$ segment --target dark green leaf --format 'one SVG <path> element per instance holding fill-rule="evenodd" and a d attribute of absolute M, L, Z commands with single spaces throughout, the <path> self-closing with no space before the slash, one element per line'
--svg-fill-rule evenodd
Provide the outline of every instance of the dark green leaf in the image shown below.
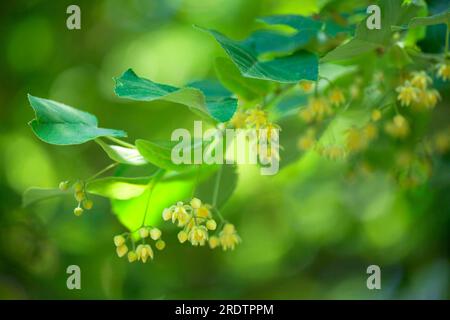
<path fill-rule="evenodd" d="M 246 100 L 250 101 L 255 99 L 266 95 L 270 91 L 272 86 L 270 82 L 256 79 L 246 78 L 242 76 L 239 70 L 233 62 L 226 58 L 221 57 L 216 59 L 215 63 L 215 67 L 216 73 L 218 77 L 222 84 L 230 90 Z"/>
<path fill-rule="evenodd" d="M 232 118 L 237 108 L 237 100 L 232 97 L 232 93 L 225 88 L 217 81 L 204 80 L 188 84 L 190 87 L 198 89 L 203 92 L 206 98 L 206 105 L 209 113 L 216 119 L 222 121 L 227 121 Z"/>
<path fill-rule="evenodd" d="M 120 137 L 125 137 L 126 133 L 120 130 L 110 129 L 98 128 L 97 120 L 95 116 L 58 102 L 28 95 L 29 102 L 35 112 L 36 118 L 29 123 L 36 135 L 45 142 L 58 145 L 69 145 L 80 144 L 103 136 Z"/>
<path fill-rule="evenodd" d="M 318 72 L 318 57 L 311 53 L 305 51 L 301 51 L 289 56 L 276 58 L 272 60 L 266 61 L 258 60 L 257 53 L 244 42 L 235 41 L 228 38 L 224 35 L 214 30 L 202 29 L 212 35 L 219 43 L 239 69 L 242 75 L 252 78 L 275 81 L 285 83 L 293 83 L 303 79 L 312 80 L 316 81 Z"/>

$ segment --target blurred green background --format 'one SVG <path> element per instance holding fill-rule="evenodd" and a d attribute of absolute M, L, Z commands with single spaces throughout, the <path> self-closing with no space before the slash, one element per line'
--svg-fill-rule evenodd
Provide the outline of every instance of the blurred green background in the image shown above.
<path fill-rule="evenodd" d="M 22 191 L 31 186 L 54 187 L 62 180 L 89 176 L 111 162 L 96 144 L 60 147 L 45 144 L 38 140 L 26 124 L 34 116 L 26 98 L 27 93 L 60 101 L 97 115 L 101 126 L 126 130 L 131 138 L 168 138 L 174 128 L 191 127 L 195 118 L 185 107 L 166 103 L 143 103 L 120 100 L 113 95 L 113 78 L 130 67 L 141 75 L 158 82 L 179 85 L 195 80 L 214 77 L 213 61 L 224 53 L 210 36 L 193 28 L 193 24 L 221 30 L 232 38 L 242 38 L 253 28 L 255 17 L 276 13 L 312 14 L 323 1 L 258 0 L 153 0 L 35 1 L 2 1 L 0 8 L 0 120 L 0 299 L 128 299 L 229 298 L 300 299 L 313 298 L 336 299 L 383 299 L 424 298 L 447 299 L 449 294 L 449 265 L 448 256 L 450 204 L 448 198 L 450 172 L 448 158 L 433 174 L 442 177 L 439 184 L 426 184 L 411 190 L 402 190 L 381 172 L 350 181 L 342 177 L 349 163 L 328 161 L 310 154 L 274 177 L 261 177 L 256 167 L 241 167 L 238 189 L 222 213 L 235 223 L 244 242 L 232 253 L 177 244 L 175 232 L 163 233 L 168 247 L 157 255 L 151 264 L 131 264 L 117 257 L 111 238 L 124 230 L 111 212 L 108 200 L 96 198 L 94 211 L 78 219 L 72 213 L 73 201 L 56 200 L 46 201 L 25 209 L 20 207 Z M 67 30 L 66 25 L 66 7 L 74 3 L 81 7 L 82 30 Z M 81 266 L 82 289 L 70 291 L 66 286 L 66 267 L 72 264 Z M 368 290 L 366 268 L 372 264 L 380 265 L 382 272 L 382 290 Z"/>

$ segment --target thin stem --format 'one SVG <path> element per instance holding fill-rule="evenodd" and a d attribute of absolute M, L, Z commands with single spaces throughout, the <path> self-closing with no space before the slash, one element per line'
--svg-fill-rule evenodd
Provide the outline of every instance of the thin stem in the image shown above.
<path fill-rule="evenodd" d="M 447 58 L 449 53 L 448 50 L 449 52 L 449 44 L 450 28 L 450 23 L 447 23 L 446 26 L 447 26 L 446 31 L 445 48 L 445 58 Z"/>
<path fill-rule="evenodd" d="M 200 172 L 200 167 L 199 165 L 196 173 L 196 176 L 193 188 L 191 194 L 191 198 L 193 198 L 195 194 L 196 189 L 198 184 Z"/>
<path fill-rule="evenodd" d="M 119 145 L 129 148 L 135 149 L 136 148 L 135 146 L 131 144 L 116 138 L 108 136 L 104 137 L 118 144 Z"/>
<path fill-rule="evenodd" d="M 223 166 L 221 166 L 217 174 L 217 176 L 215 182 L 213 194 L 212 205 L 214 207 L 216 207 L 217 201 L 220 185 L 221 178 L 223 169 Z"/>
<path fill-rule="evenodd" d="M 116 162 L 109 165 L 92 176 L 86 180 L 86 182 L 90 181 L 96 178 L 104 173 L 109 170 L 117 166 L 119 163 Z"/>
<path fill-rule="evenodd" d="M 154 188 L 156 184 L 163 175 L 164 175 L 165 171 L 166 170 L 160 169 L 155 173 L 155 175 L 149 183 L 148 188 L 149 186 L 149 195 L 148 195 L 145 209 L 144 216 L 142 221 L 141 226 L 145 226 L 146 216 L 147 218 L 148 209 L 150 201 Z"/>

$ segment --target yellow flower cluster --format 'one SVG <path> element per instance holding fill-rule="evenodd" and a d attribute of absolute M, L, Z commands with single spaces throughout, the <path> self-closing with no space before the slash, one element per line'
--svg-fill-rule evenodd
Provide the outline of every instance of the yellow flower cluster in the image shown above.
<path fill-rule="evenodd" d="M 429 87 L 432 83 L 432 79 L 427 75 L 425 71 L 419 71 L 417 72 L 413 72 L 410 78 L 410 80 L 406 80 L 401 86 L 397 87 L 396 91 L 399 92 L 397 98 L 402 106 L 411 106 L 417 110 L 430 109 L 434 108 L 440 98 L 440 95 L 438 91 Z"/>
<path fill-rule="evenodd" d="M 161 250 L 165 249 L 165 242 L 161 239 L 162 233 L 160 229 L 153 227 L 149 227 L 143 226 L 138 230 L 134 232 L 121 234 L 122 235 L 116 235 L 113 240 L 116 247 L 116 252 L 119 257 L 123 257 L 127 254 L 127 258 L 130 263 L 137 261 L 141 261 L 142 263 L 146 263 L 149 259 L 153 260 L 154 256 L 153 250 L 150 244 L 146 243 L 147 237 L 155 241 L 155 245 L 156 249 Z M 137 233 L 137 234 L 142 243 L 136 247 L 135 242 L 133 234 Z M 133 250 L 129 250 L 127 244 L 127 240 L 131 241 L 132 249 Z"/>
<path fill-rule="evenodd" d="M 404 117 L 400 115 L 396 115 L 392 120 L 385 124 L 385 132 L 393 137 L 402 139 L 409 135 L 410 129 L 410 127 L 408 122 Z"/>
<path fill-rule="evenodd" d="M 77 207 L 73 211 L 76 216 L 79 216 L 83 214 L 84 210 L 84 209 L 88 210 L 92 209 L 93 205 L 93 204 L 92 200 L 88 199 L 87 194 L 85 190 L 86 185 L 84 181 L 78 181 L 73 185 L 74 191 L 74 196 L 76 200 L 78 203 Z M 59 185 L 59 189 L 63 191 L 67 191 L 71 187 L 70 182 L 71 181 L 62 181 Z"/>
<path fill-rule="evenodd" d="M 171 220 L 173 223 L 177 223 L 178 227 L 183 228 L 178 234 L 178 239 L 181 244 L 188 241 L 194 246 L 204 246 L 208 240 L 209 236 L 208 232 L 217 229 L 217 222 L 212 217 L 211 206 L 202 202 L 199 198 L 193 198 L 189 204 L 185 204 L 181 201 L 171 207 L 164 209 L 162 216 L 165 221 Z"/>
<path fill-rule="evenodd" d="M 212 249 L 220 246 L 225 250 L 230 249 L 234 249 L 236 245 L 241 241 L 233 225 L 226 223 L 220 232 L 216 235 L 210 236 L 209 233 L 217 230 L 217 224 L 212 215 L 212 207 L 204 203 L 198 198 L 194 198 L 187 204 L 180 202 L 168 208 L 164 209 L 162 216 L 165 221 L 170 221 L 177 224 L 182 230 L 178 232 L 177 237 L 180 243 L 190 242 L 194 246 L 205 246 L 207 242 Z"/>
<path fill-rule="evenodd" d="M 367 123 L 364 127 L 360 128 L 352 127 L 347 131 L 346 142 L 346 149 L 350 152 L 358 152 L 366 149 L 370 142 L 377 138 L 378 134 L 378 130 L 376 126 L 372 123 Z"/>
<path fill-rule="evenodd" d="M 345 97 L 343 91 L 338 88 L 333 88 L 330 92 L 327 98 L 325 97 L 310 97 L 307 104 L 306 108 L 300 110 L 299 115 L 302 120 L 307 123 L 310 123 L 314 121 L 320 122 L 327 116 L 333 115 L 333 111 L 332 106 L 337 107 L 345 103 Z"/>
<path fill-rule="evenodd" d="M 267 112 L 263 110 L 258 107 L 248 110 L 247 112 L 239 111 L 236 112 L 233 117 L 230 121 L 231 125 L 235 128 L 243 128 L 266 129 L 268 137 L 267 138 L 268 143 L 266 152 L 261 152 L 261 149 L 259 143 L 255 146 L 260 157 L 267 157 L 270 159 L 262 159 L 266 161 L 273 159 L 279 160 L 280 158 L 278 152 L 272 154 L 272 149 L 277 150 L 279 146 L 273 147 L 272 143 L 276 145 L 279 137 L 273 135 L 273 129 L 280 130 L 279 126 L 269 121 Z"/>
<path fill-rule="evenodd" d="M 442 63 L 438 65 L 438 67 L 437 76 L 445 81 L 449 80 L 450 78 L 450 63 L 446 62 L 448 63 Z"/>

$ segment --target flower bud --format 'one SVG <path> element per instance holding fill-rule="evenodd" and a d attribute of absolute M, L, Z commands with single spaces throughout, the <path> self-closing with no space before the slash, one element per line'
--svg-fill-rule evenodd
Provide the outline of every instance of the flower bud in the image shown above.
<path fill-rule="evenodd" d="M 129 251 L 127 257 L 129 262 L 131 263 L 137 260 L 137 254 L 133 251 Z"/>
<path fill-rule="evenodd" d="M 116 248 L 116 252 L 119 258 L 123 257 L 128 251 L 128 247 L 124 244 L 121 245 Z"/>
<path fill-rule="evenodd" d="M 162 250 L 164 249 L 166 244 L 165 243 L 164 241 L 160 239 L 160 240 L 157 241 L 155 245 L 155 246 L 158 250 Z"/>
<path fill-rule="evenodd" d="M 83 190 L 83 186 L 82 182 L 78 181 L 79 182 L 76 182 L 74 186 L 75 192 L 82 192 Z"/>
<path fill-rule="evenodd" d="M 190 202 L 192 208 L 195 209 L 199 209 L 202 204 L 201 200 L 197 198 L 193 198 Z"/>
<path fill-rule="evenodd" d="M 162 214 L 163 220 L 166 221 L 170 220 L 172 217 L 172 211 L 170 209 L 166 208 L 166 210 L 165 208 Z"/>
<path fill-rule="evenodd" d="M 188 238 L 188 234 L 184 231 L 180 231 L 177 236 L 180 243 L 184 243 Z"/>
<path fill-rule="evenodd" d="M 74 209 L 74 214 L 77 216 L 79 216 L 83 214 L 84 210 L 82 208 L 78 207 Z"/>
<path fill-rule="evenodd" d="M 150 236 L 153 240 L 157 240 L 161 237 L 162 233 L 158 228 L 152 228 L 150 231 Z"/>
<path fill-rule="evenodd" d="M 59 188 L 62 191 L 67 191 L 69 187 L 69 181 L 62 181 L 61 183 L 60 181 Z"/>
<path fill-rule="evenodd" d="M 147 238 L 149 235 L 148 228 L 144 227 L 143 227 L 139 229 L 139 234 L 142 239 Z"/>
<path fill-rule="evenodd" d="M 93 201 L 91 200 L 85 199 L 82 203 L 83 207 L 88 210 L 92 209 L 93 205 Z"/>
<path fill-rule="evenodd" d="M 213 236 L 209 238 L 209 245 L 211 249 L 213 249 L 219 246 L 220 245 L 220 241 L 218 237 L 214 236 Z"/>
<path fill-rule="evenodd" d="M 116 235 L 113 240 L 116 247 L 123 245 L 125 242 L 125 238 L 121 235 Z"/>
<path fill-rule="evenodd" d="M 81 202 L 85 199 L 85 195 L 83 191 L 76 191 L 74 197 L 75 195 L 75 199 L 79 202 Z"/>
<path fill-rule="evenodd" d="M 215 230 L 217 226 L 217 224 L 215 220 L 211 219 L 206 222 L 206 226 L 208 230 Z"/>

